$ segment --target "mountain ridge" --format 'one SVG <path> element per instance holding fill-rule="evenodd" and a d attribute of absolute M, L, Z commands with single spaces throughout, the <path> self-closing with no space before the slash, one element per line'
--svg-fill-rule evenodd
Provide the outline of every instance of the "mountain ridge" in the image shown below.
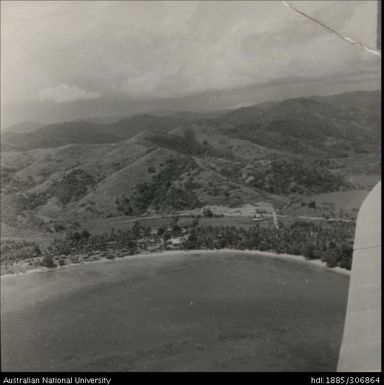
<path fill-rule="evenodd" d="M 307 195 L 362 188 L 361 184 L 349 182 L 363 174 L 372 175 L 380 171 L 380 128 L 376 117 L 379 93 L 372 92 L 367 98 L 367 93 L 347 94 L 345 102 L 342 95 L 332 96 L 329 103 L 308 98 L 297 98 L 256 106 L 244 107 L 214 115 L 205 116 L 188 114 L 185 120 L 182 115 L 157 117 L 149 114 L 141 115 L 106 124 L 76 121 L 46 126 L 29 133 L 2 133 L 2 171 L 1 176 L 2 222 L 7 226 L 29 226 L 43 228 L 55 221 L 71 221 L 81 218 L 94 218 L 171 212 L 182 208 L 189 209 L 215 204 L 233 207 L 262 200 L 282 205 L 294 195 Z M 363 106 L 359 103 L 364 97 L 369 100 Z"/>

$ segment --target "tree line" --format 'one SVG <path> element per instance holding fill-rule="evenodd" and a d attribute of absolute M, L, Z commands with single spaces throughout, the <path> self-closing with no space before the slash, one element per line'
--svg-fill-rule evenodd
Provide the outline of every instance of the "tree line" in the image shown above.
<path fill-rule="evenodd" d="M 352 262 L 354 223 L 335 222 L 323 224 L 298 221 L 291 224 L 280 223 L 279 229 L 257 225 L 247 228 L 228 226 L 199 226 L 199 219 L 195 218 L 191 224 L 184 227 L 187 231 L 183 233 L 176 216 L 167 227 L 157 227 L 155 235 L 151 226 L 142 226 L 137 220 L 132 228 L 127 230 L 118 230 L 112 229 L 108 232 L 101 234 L 91 234 L 88 230 L 68 232 L 63 239 L 55 238 L 43 252 L 35 242 L 6 242 L 1 245 L 1 263 L 11 263 L 40 257 L 40 265 L 52 267 L 66 263 L 64 256 L 70 256 L 73 262 L 79 262 L 78 254 L 91 255 L 97 253 L 101 253 L 112 258 L 114 253 L 137 254 L 147 239 L 155 241 L 160 249 L 166 249 L 168 240 L 172 237 L 177 237 L 183 234 L 183 241 L 180 248 L 189 250 L 206 249 L 229 249 L 269 251 L 303 256 L 307 259 L 319 259 L 326 263 L 329 268 L 337 266 L 350 270 Z"/>

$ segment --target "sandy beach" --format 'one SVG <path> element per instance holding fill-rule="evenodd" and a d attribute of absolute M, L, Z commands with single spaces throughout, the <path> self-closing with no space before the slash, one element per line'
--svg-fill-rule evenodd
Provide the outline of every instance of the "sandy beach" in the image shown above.
<path fill-rule="evenodd" d="M 306 259 L 302 256 L 298 255 L 284 254 L 286 253 L 279 254 L 272 252 L 253 250 L 242 250 L 226 249 L 210 250 L 202 249 L 200 250 L 168 250 L 159 252 L 143 253 L 118 257 L 112 259 L 102 258 L 98 260 L 90 261 L 82 261 L 79 263 L 69 263 L 63 266 L 58 266 L 53 269 L 65 269 L 81 265 L 86 265 L 96 263 L 112 263 L 117 260 L 123 260 L 139 258 L 154 258 L 176 255 L 188 255 L 192 253 L 204 253 L 208 254 L 226 252 L 238 253 L 251 255 L 256 257 L 260 256 L 286 260 L 299 263 L 306 263 L 326 269 L 328 271 L 349 276 L 350 276 L 350 271 L 339 267 L 329 268 L 320 260 L 310 260 Z M 32 267 L 30 269 L 13 273 L 1 274 L 0 279 L 6 279 L 10 277 L 14 277 L 19 275 L 35 273 L 41 273 L 53 270 L 45 267 Z"/>

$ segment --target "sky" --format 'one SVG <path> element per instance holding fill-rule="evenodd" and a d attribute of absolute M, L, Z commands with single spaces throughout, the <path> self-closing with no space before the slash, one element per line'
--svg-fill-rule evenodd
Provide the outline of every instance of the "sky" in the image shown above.
<path fill-rule="evenodd" d="M 334 94 L 346 91 L 380 89 L 380 57 L 348 41 L 288 7 L 281 1 L 107 1 L 1 1 L 1 91 L 2 127 L 22 121 L 51 122 L 97 116 L 109 116 L 156 111 L 224 109 L 291 97 L 319 94 Z M 286 2 L 345 36 L 371 49 L 376 49 L 377 19 L 377 1 L 294 1 Z"/>

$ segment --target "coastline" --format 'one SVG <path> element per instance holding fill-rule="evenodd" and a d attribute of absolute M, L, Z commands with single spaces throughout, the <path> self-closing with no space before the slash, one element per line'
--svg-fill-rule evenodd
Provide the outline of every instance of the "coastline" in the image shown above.
<path fill-rule="evenodd" d="M 1 274 L 0 279 L 7 279 L 11 277 L 18 277 L 26 274 L 39 273 L 43 273 L 60 269 L 71 268 L 76 266 L 80 266 L 88 264 L 101 263 L 111 263 L 124 260 L 148 258 L 152 257 L 155 258 L 163 256 L 199 254 L 210 254 L 224 252 L 238 253 L 289 261 L 299 263 L 304 263 L 319 267 L 331 272 L 348 276 L 350 276 L 350 271 L 339 267 L 334 267 L 332 268 L 328 267 L 320 259 L 310 260 L 300 255 L 285 254 L 285 253 L 280 254 L 273 252 L 254 250 L 244 250 L 223 248 L 225 249 L 206 250 L 208 249 L 184 250 L 167 250 L 155 252 L 149 252 L 119 257 L 115 257 L 114 259 L 103 258 L 98 260 L 88 261 L 83 261 L 79 263 L 70 263 L 63 266 L 58 266 L 54 268 L 40 267 L 30 269 L 26 271 L 18 271 L 20 272 Z"/>

